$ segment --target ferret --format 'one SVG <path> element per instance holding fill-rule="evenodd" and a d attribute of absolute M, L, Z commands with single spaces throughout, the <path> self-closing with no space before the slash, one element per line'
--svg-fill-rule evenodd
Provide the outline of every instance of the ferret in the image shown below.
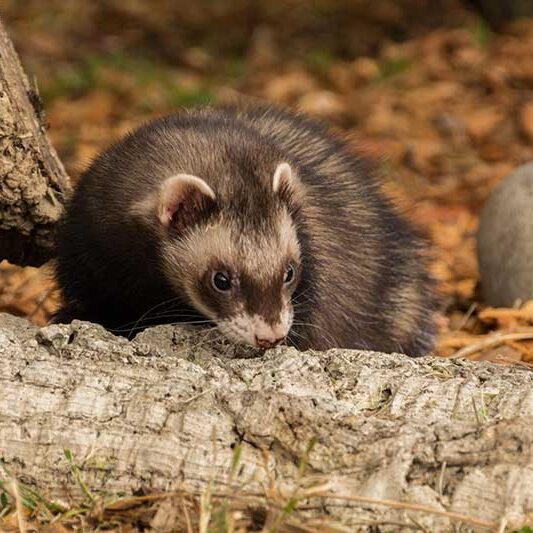
<path fill-rule="evenodd" d="M 382 192 L 367 163 L 353 152 L 346 140 L 330 132 L 327 127 L 300 114 L 268 106 L 241 105 L 184 110 L 145 124 L 103 152 L 81 177 L 58 233 L 57 279 L 65 302 L 55 321 L 81 319 L 99 323 L 114 332 L 129 332 L 153 324 L 188 321 L 215 325 L 229 340 L 267 349 L 283 342 L 299 349 L 323 350 L 336 347 L 422 355 L 432 350 L 434 336 L 432 283 L 423 258 L 423 243 Z"/>

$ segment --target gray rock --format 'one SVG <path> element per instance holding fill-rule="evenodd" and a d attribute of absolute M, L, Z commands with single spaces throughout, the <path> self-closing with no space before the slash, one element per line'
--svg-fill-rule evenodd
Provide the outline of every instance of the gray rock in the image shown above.
<path fill-rule="evenodd" d="M 477 248 L 483 299 L 492 306 L 513 306 L 517 300 L 525 301 L 533 298 L 533 163 L 529 163 L 519 168 L 499 184 L 489 198 L 481 213 L 477 242 Z"/>

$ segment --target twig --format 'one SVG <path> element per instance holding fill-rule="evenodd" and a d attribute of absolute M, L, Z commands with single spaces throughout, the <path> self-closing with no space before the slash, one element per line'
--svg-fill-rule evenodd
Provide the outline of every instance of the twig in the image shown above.
<path fill-rule="evenodd" d="M 526 359 L 530 358 L 533 354 L 533 349 L 529 348 L 525 345 L 521 344 L 518 342 L 511 340 L 507 340 L 506 342 L 505 340 L 505 345 L 509 346 L 516 351 L 522 354 Z"/>
<path fill-rule="evenodd" d="M 187 529 L 187 533 L 193 533 L 192 523 L 191 522 L 189 513 L 184 499 L 183 496 L 180 499 L 183 512 L 185 519 Z"/>
<path fill-rule="evenodd" d="M 498 332 L 483 340 L 478 343 L 472 344 L 461 349 L 449 357 L 451 359 L 455 359 L 462 358 L 490 347 L 496 346 L 508 340 L 526 340 L 533 339 L 533 331 L 531 332 L 520 332 L 503 334 Z"/>
<path fill-rule="evenodd" d="M 495 530 L 499 524 L 493 521 L 489 521 L 450 511 L 444 511 L 421 504 L 412 503 L 393 500 L 354 495 L 341 495 L 327 491 L 310 491 L 309 494 L 304 491 L 301 495 L 301 499 L 324 498 L 341 501 L 365 504 L 385 506 L 390 508 L 417 511 L 444 517 L 457 521 L 492 530 Z M 245 499 L 249 499 L 260 500 L 266 505 L 280 509 L 280 505 L 273 505 L 273 502 L 265 501 L 265 494 L 254 492 L 246 492 L 244 493 L 235 491 L 231 493 L 223 492 L 213 492 L 210 496 L 214 498 Z M 132 498 L 138 502 L 167 498 L 173 494 L 155 494 Z M 174 494 L 179 495 L 184 493 L 181 491 Z"/>
<path fill-rule="evenodd" d="M 313 494 L 313 497 L 329 498 L 344 501 L 369 504 L 386 506 L 396 509 L 403 509 L 423 512 L 440 516 L 446 517 L 450 519 L 490 529 L 497 527 L 497 523 L 449 511 L 443 511 L 420 504 L 396 501 L 396 500 L 383 499 L 361 496 L 339 495 L 332 493 L 325 492 Z"/>
<path fill-rule="evenodd" d="M 499 355 L 496 357 L 496 361 L 504 363 L 509 363 L 529 369 L 529 370 L 533 370 L 533 363 L 532 363 L 525 361 L 517 361 L 503 355 Z"/>
<path fill-rule="evenodd" d="M 483 321 L 492 319 L 497 320 L 503 318 L 511 318 L 527 320 L 533 320 L 533 310 L 530 306 L 526 307 L 523 307 L 519 309 L 505 308 L 488 308 L 480 311 L 478 315 L 479 319 Z"/>
<path fill-rule="evenodd" d="M 503 517 L 500 522 L 499 525 L 497 532 L 498 533 L 504 533 L 508 522 L 506 518 L 504 517 Z"/>
<path fill-rule="evenodd" d="M 463 316 L 461 321 L 455 330 L 459 331 L 465 327 L 469 319 L 477 308 L 479 304 L 477 302 L 473 302 L 470 306 L 465 315 Z"/>

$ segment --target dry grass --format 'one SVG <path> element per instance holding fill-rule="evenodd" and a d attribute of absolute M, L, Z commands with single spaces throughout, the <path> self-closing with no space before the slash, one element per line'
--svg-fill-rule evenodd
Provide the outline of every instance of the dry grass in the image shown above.
<path fill-rule="evenodd" d="M 42 531 L 49 533 L 63 533 L 69 531 L 145 531 L 200 533 L 242 533 L 254 531 L 273 533 L 344 533 L 356 526 L 368 526 L 391 525 L 412 530 L 425 530 L 417 523 L 416 516 L 427 514 L 443 517 L 456 524 L 464 524 L 482 531 L 497 531 L 502 524 L 457 513 L 436 509 L 420 504 L 347 494 L 340 494 L 329 487 L 327 481 L 322 483 L 315 481 L 310 487 L 304 475 L 305 465 L 303 460 L 299 487 L 288 494 L 280 491 L 273 482 L 261 492 L 235 490 L 230 493 L 217 491 L 209 485 L 203 492 L 183 491 L 137 495 L 96 495 L 89 492 L 83 483 L 79 470 L 71 465 L 71 472 L 85 497 L 78 502 L 69 504 L 47 500 L 35 490 L 13 479 L 0 483 L 0 532 Z M 384 521 L 355 518 L 350 524 L 334 523 L 323 510 L 325 501 L 335 505 L 370 507 L 384 507 L 408 512 L 409 521 Z"/>

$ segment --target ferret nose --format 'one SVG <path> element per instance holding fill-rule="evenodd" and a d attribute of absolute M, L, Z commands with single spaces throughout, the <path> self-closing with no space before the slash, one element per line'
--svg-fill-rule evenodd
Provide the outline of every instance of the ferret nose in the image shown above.
<path fill-rule="evenodd" d="M 271 348 L 279 344 L 285 337 L 273 338 L 268 338 L 258 337 L 256 334 L 255 339 L 257 346 L 258 346 L 262 348 Z"/>

